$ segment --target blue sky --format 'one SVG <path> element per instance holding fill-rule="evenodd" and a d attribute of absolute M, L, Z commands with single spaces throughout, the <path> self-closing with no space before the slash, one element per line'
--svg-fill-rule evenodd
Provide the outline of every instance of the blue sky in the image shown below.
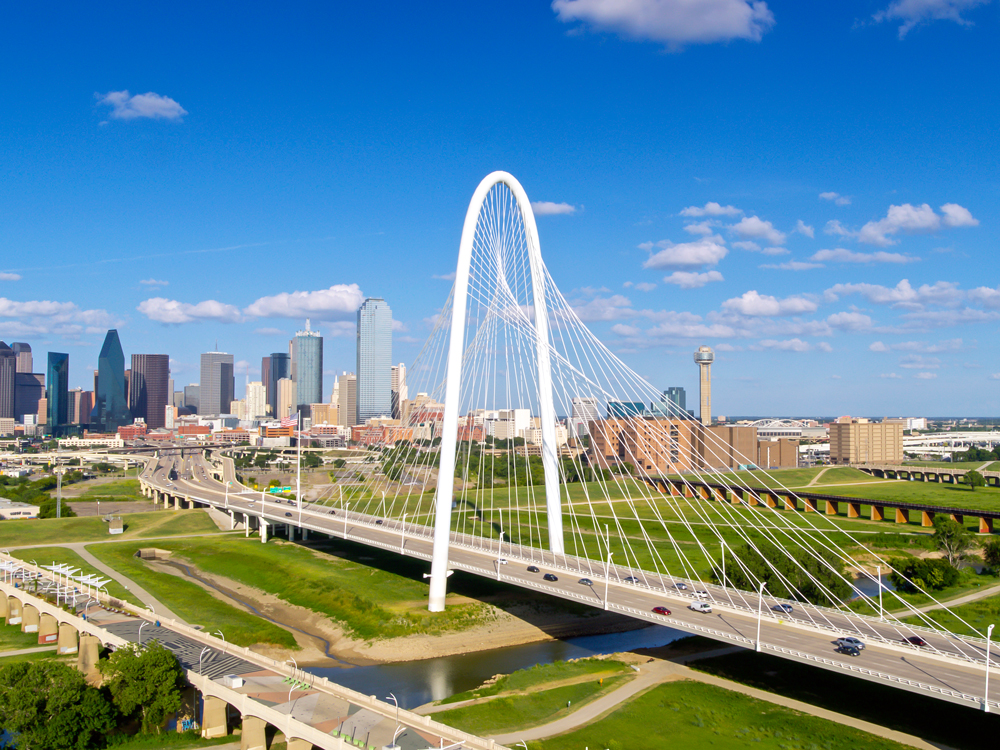
<path fill-rule="evenodd" d="M 716 348 L 714 408 L 720 414 L 1000 415 L 998 203 L 996 43 L 1000 3 L 987 0 L 868 0 L 810 3 L 775 0 L 558 0 L 554 2 L 475 2 L 243 6 L 179 3 L 159 10 L 127 4 L 8 6 L 0 42 L 4 110 L 0 131 L 0 339 L 31 342 L 40 371 L 46 350 L 70 352 L 71 384 L 87 387 L 106 328 L 117 325 L 126 353 L 169 352 L 178 386 L 198 380 L 197 355 L 218 345 L 259 376 L 260 356 L 280 350 L 308 314 L 325 336 L 327 372 L 354 368 L 354 312 L 364 296 L 384 296 L 395 311 L 394 361 L 412 361 L 447 293 L 466 205 L 479 179 L 498 168 L 515 174 L 533 201 L 550 203 L 538 218 L 543 255 L 557 283 L 604 342 L 655 385 L 697 387 L 691 352 L 702 343 Z"/>

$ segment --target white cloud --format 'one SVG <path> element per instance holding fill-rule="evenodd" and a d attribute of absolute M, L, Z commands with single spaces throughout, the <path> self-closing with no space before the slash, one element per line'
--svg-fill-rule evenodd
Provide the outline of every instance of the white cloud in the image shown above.
<path fill-rule="evenodd" d="M 839 312 L 829 316 L 826 321 L 831 327 L 841 330 L 855 332 L 864 331 L 870 329 L 872 325 L 872 321 L 869 315 L 856 312 Z"/>
<path fill-rule="evenodd" d="M 915 289 L 907 279 L 903 279 L 896 286 L 891 288 L 879 285 L 860 283 L 836 284 L 823 294 L 828 301 L 836 301 L 842 295 L 859 294 L 875 304 L 889 304 L 895 306 L 914 309 L 921 309 L 925 303 L 947 306 L 954 306 L 960 304 L 965 295 L 955 282 L 939 281 L 932 285 L 925 284 Z"/>
<path fill-rule="evenodd" d="M 113 119 L 131 120 L 139 118 L 179 120 L 188 113 L 174 99 L 151 92 L 131 96 L 127 90 L 123 90 L 102 95 L 96 94 L 99 104 L 109 105 L 112 109 L 109 116 Z"/>
<path fill-rule="evenodd" d="M 818 307 L 817 303 L 806 298 L 793 296 L 783 299 L 779 299 L 769 295 L 761 295 L 755 290 L 750 290 L 740 297 L 727 300 L 722 303 L 723 310 L 751 316 L 770 316 L 793 315 L 815 311 Z"/>
<path fill-rule="evenodd" d="M 942 213 L 942 223 L 948 227 L 965 227 L 978 226 L 980 222 L 974 218 L 969 210 L 957 204 L 949 203 L 941 206 L 940 209 Z"/>
<path fill-rule="evenodd" d="M 937 378 L 937 374 L 931 372 L 923 371 L 915 374 L 913 378 L 928 380 Z"/>
<path fill-rule="evenodd" d="M 814 227 L 809 225 L 805 224 L 803 220 L 799 219 L 796 226 L 796 231 L 805 236 L 811 238 L 815 238 L 815 232 Z"/>
<path fill-rule="evenodd" d="M 600 31 L 616 32 L 626 37 L 667 43 L 672 49 L 687 44 L 720 42 L 735 39 L 760 41 L 763 35 L 773 27 L 775 19 L 767 4 L 760 0 L 635 0 L 553 0 L 552 7 L 561 22 L 568 23 L 579 22 L 587 24 Z"/>
<path fill-rule="evenodd" d="M 824 233 L 831 235 L 849 237 L 855 236 L 855 234 L 846 228 L 837 220 L 829 220 L 824 227 Z"/>
<path fill-rule="evenodd" d="M 909 204 L 890 205 L 886 217 L 878 221 L 871 221 L 865 224 L 857 234 L 858 241 L 883 247 L 898 243 L 890 237 L 900 232 L 913 234 L 935 232 L 940 228 L 941 219 L 927 203 L 917 206 Z M 953 215 L 959 215 L 961 207 L 954 204 L 947 204 L 955 207 L 951 210 Z"/>
<path fill-rule="evenodd" d="M 277 335 L 283 335 L 286 333 L 282 330 L 277 328 L 271 327 L 264 327 L 262 328 L 258 328 L 254 330 L 254 333 L 258 335 L 264 335 L 268 336 Z"/>
<path fill-rule="evenodd" d="M 447 274 L 437 275 L 432 275 L 432 278 L 440 280 L 454 281 L 456 277 L 456 273 L 457 272 L 453 271 Z"/>
<path fill-rule="evenodd" d="M 124 322 L 104 309 L 80 309 L 74 302 L 60 302 L 48 300 L 39 300 L 17 301 L 0 297 L 0 336 L 20 337 L 54 335 L 67 339 L 79 340 L 81 334 L 94 334 L 103 333 L 108 328 L 121 326 Z"/>
<path fill-rule="evenodd" d="M 709 220 L 684 225 L 684 230 L 691 234 L 706 236 L 714 234 L 713 222 Z"/>
<path fill-rule="evenodd" d="M 785 248 L 781 247 L 767 247 L 761 250 L 762 254 L 770 256 L 785 255 L 789 254 L 791 252 Z"/>
<path fill-rule="evenodd" d="M 880 341 L 876 341 L 869 345 L 869 351 L 878 352 L 886 352 L 890 350 L 884 343 Z"/>
<path fill-rule="evenodd" d="M 757 345 L 751 348 L 758 348 L 766 350 L 800 352 L 807 352 L 814 349 L 814 345 L 796 338 L 785 340 L 760 340 Z"/>
<path fill-rule="evenodd" d="M 996 373 L 994 373 L 990 375 L 990 379 L 999 380 L 1000 380 L 1000 372 Z"/>
<path fill-rule="evenodd" d="M 611 321 L 634 317 L 639 313 L 631 306 L 631 302 L 628 298 L 621 295 L 612 295 L 610 298 L 598 297 L 583 303 L 574 304 L 573 308 L 582 321 L 586 322 L 605 321 Z"/>
<path fill-rule="evenodd" d="M 732 243 L 732 246 L 735 248 L 753 252 L 757 252 L 761 250 L 760 245 L 752 241 L 737 241 Z"/>
<path fill-rule="evenodd" d="M 237 307 L 213 300 L 208 300 L 195 304 L 184 303 L 174 300 L 156 297 L 141 302 L 137 309 L 147 317 L 152 320 L 167 324 L 178 324 L 192 322 L 200 320 L 212 320 L 229 323 L 234 323 L 242 320 L 242 315 Z"/>
<path fill-rule="evenodd" d="M 715 216 L 725 216 L 732 217 L 743 213 L 742 210 L 730 205 L 723 206 L 716 202 L 707 202 L 704 207 L 691 206 L 681 210 L 680 215 L 690 217 Z"/>
<path fill-rule="evenodd" d="M 857 252 L 842 248 L 823 249 L 811 256 L 810 260 L 821 262 L 856 263 L 903 263 L 919 261 L 919 258 L 902 254 L 883 251 L 878 251 L 871 253 Z"/>
<path fill-rule="evenodd" d="M 912 354 L 901 358 L 899 364 L 900 367 L 908 369 L 918 369 L 922 370 L 933 369 L 939 369 L 941 366 L 941 359 L 936 357 L 927 357 L 917 354 Z"/>
<path fill-rule="evenodd" d="M 885 379 L 902 379 L 901 376 L 896 373 L 883 373 L 878 377 Z"/>
<path fill-rule="evenodd" d="M 21 275 L 14 273 L 4 272 L 0 272 L 0 281 L 17 281 L 22 279 Z"/>
<path fill-rule="evenodd" d="M 634 287 L 637 291 L 647 292 L 651 291 L 655 289 L 657 285 L 655 283 L 647 282 L 640 282 L 636 283 L 630 282 L 625 282 L 623 286 L 628 287 Z"/>
<path fill-rule="evenodd" d="M 664 283 L 675 285 L 687 289 L 702 287 L 711 282 L 720 282 L 724 280 L 722 275 L 719 271 L 713 270 L 704 273 L 680 271 L 676 271 L 663 279 Z"/>
<path fill-rule="evenodd" d="M 772 245 L 782 245 L 786 240 L 786 235 L 775 229 L 771 222 L 762 220 L 756 216 L 745 217 L 739 222 L 730 229 L 743 239 L 763 240 Z"/>
<path fill-rule="evenodd" d="M 403 321 L 392 319 L 391 324 L 391 331 L 396 332 L 404 333 L 409 331 L 408 327 Z"/>
<path fill-rule="evenodd" d="M 332 338 L 347 337 L 352 337 L 356 336 L 357 329 L 355 321 L 335 321 L 326 323 L 327 336 Z"/>
<path fill-rule="evenodd" d="M 760 268 L 797 271 L 809 270 L 824 267 L 824 265 L 820 263 L 813 263 L 797 261 L 789 261 L 781 264 L 769 264 L 761 265 Z"/>
<path fill-rule="evenodd" d="M 656 245 L 663 248 L 654 254 L 643 264 L 643 268 L 691 268 L 708 265 L 716 265 L 727 255 L 728 249 L 716 238 L 708 238 L 685 243 L 674 244 L 663 240 Z M 639 245 L 644 249 L 652 249 L 650 244 Z"/>
<path fill-rule="evenodd" d="M 577 209 L 575 206 L 564 202 L 558 203 L 546 201 L 531 202 L 532 211 L 536 216 L 557 215 L 570 215 L 576 213 Z"/>
<path fill-rule="evenodd" d="M 968 297 L 979 302 L 986 307 L 991 308 L 1000 308 L 1000 287 L 996 288 L 984 287 L 979 287 L 968 291 Z"/>
<path fill-rule="evenodd" d="M 244 310 L 245 315 L 253 317 L 277 317 L 300 318 L 312 317 L 321 320 L 331 320 L 355 313 L 363 301 L 364 296 L 357 284 L 339 284 L 323 290 L 304 292 L 283 293 L 258 299 Z"/>
<path fill-rule="evenodd" d="M 140 280 L 140 284 L 148 286 L 165 286 L 169 285 L 169 281 L 150 278 L 151 279 Z"/>
<path fill-rule="evenodd" d="M 903 351 L 930 353 L 949 352 L 958 351 L 963 348 L 963 339 L 959 338 L 944 340 L 934 343 L 918 341 L 905 341 L 887 345 L 880 341 L 875 342 L 869 346 L 869 350 L 874 352 Z"/>
<path fill-rule="evenodd" d="M 968 26 L 973 24 L 962 16 L 962 12 L 987 3 L 990 0 L 893 0 L 887 8 L 874 14 L 873 18 L 876 23 L 887 21 L 902 21 L 898 31 L 899 39 L 903 39 L 914 27 L 922 23 L 938 20 L 949 20 L 962 25 Z"/>
<path fill-rule="evenodd" d="M 848 196 L 844 196 L 834 192 L 823 192 L 819 194 L 819 198 L 825 200 L 833 202 L 837 205 L 843 206 L 851 204 L 851 198 Z"/>
<path fill-rule="evenodd" d="M 638 335 L 641 333 L 641 329 L 637 327 L 624 324 L 615 324 L 611 329 L 615 334 L 628 337 L 633 337 Z"/>
<path fill-rule="evenodd" d="M 992 322 L 1000 319 L 1000 312 L 993 312 L 974 309 L 966 307 L 961 309 L 919 311 L 907 313 L 901 316 L 906 322 L 908 329 L 925 330 L 932 328 L 948 327 L 960 325 Z"/>

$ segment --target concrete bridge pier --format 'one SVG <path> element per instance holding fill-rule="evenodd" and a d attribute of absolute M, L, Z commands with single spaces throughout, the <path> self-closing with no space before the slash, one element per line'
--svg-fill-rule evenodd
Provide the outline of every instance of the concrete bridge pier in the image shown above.
<path fill-rule="evenodd" d="M 964 519 L 963 515 L 959 514 L 954 514 L 954 513 L 949 516 L 951 520 L 964 525 Z"/>
<path fill-rule="evenodd" d="M 96 669 L 99 658 L 101 643 L 100 639 L 95 636 L 89 635 L 84 635 L 80 637 L 77 664 L 78 670 L 86 674 Z"/>
<path fill-rule="evenodd" d="M 203 700 L 201 727 L 201 736 L 208 739 L 212 739 L 229 735 L 227 717 L 228 707 L 226 702 L 220 698 L 209 696 L 205 696 Z"/>
<path fill-rule="evenodd" d="M 308 540 L 308 529 L 304 528 L 299 529 L 301 534 L 301 539 L 303 542 Z"/>
<path fill-rule="evenodd" d="M 37 608 L 29 604 L 24 604 L 22 610 L 21 631 L 25 633 L 37 633 L 39 628 L 39 612 Z"/>
<path fill-rule="evenodd" d="M 984 534 L 993 532 L 993 519 L 991 518 L 979 517 L 979 533 L 984 533 Z"/>
<path fill-rule="evenodd" d="M 847 503 L 847 514 L 848 518 L 859 518 L 861 514 L 860 511 L 861 507 L 860 503 Z"/>
<path fill-rule="evenodd" d="M 22 609 L 20 601 L 14 597 L 8 597 L 7 614 L 7 625 L 20 625 L 22 620 Z"/>
<path fill-rule="evenodd" d="M 895 523 L 900 524 L 904 524 L 909 523 L 909 513 L 908 509 L 899 508 L 895 508 Z"/>
<path fill-rule="evenodd" d="M 875 521 L 884 521 L 884 508 L 874 505 L 870 505 L 870 520 Z"/>
<path fill-rule="evenodd" d="M 75 627 L 67 623 L 61 623 L 58 628 L 57 649 L 57 654 L 71 654 L 78 653 L 78 633 Z"/>
<path fill-rule="evenodd" d="M 935 515 L 935 513 L 928 511 L 921 511 L 921 527 L 929 527 L 933 526 L 933 522 Z"/>
<path fill-rule="evenodd" d="M 241 750 L 267 750 L 266 737 L 266 722 L 256 717 L 245 715 L 242 720 L 241 745 Z"/>
<path fill-rule="evenodd" d="M 295 738 L 289 738 L 287 741 L 287 750 L 312 750 L 314 746 L 312 743 L 306 740 Z"/>
<path fill-rule="evenodd" d="M 784 506 L 785 510 L 798 511 L 798 502 L 797 498 L 791 495 L 786 495 L 784 498 Z"/>
<path fill-rule="evenodd" d="M 816 507 L 815 500 L 808 498 L 803 498 L 804 512 L 818 512 Z"/>
<path fill-rule="evenodd" d="M 826 505 L 825 511 L 827 515 L 832 515 L 834 516 L 839 514 L 839 505 L 837 501 L 827 500 Z"/>
<path fill-rule="evenodd" d="M 266 543 L 267 539 L 268 529 L 270 523 L 263 518 L 259 518 L 260 530 L 260 538 L 262 543 Z"/>
<path fill-rule="evenodd" d="M 0 596 L 0 618 L 4 618 L 6 620 L 9 612 L 8 599 L 6 596 Z"/>
<path fill-rule="evenodd" d="M 773 509 L 778 508 L 779 504 L 778 500 L 778 496 L 772 493 L 766 493 L 763 498 L 767 507 Z"/>
<path fill-rule="evenodd" d="M 173 498 L 174 506 L 174 510 L 180 510 L 181 508 L 181 501 L 179 496 L 175 495 Z"/>
<path fill-rule="evenodd" d="M 59 625 L 55 617 L 49 614 L 41 614 L 40 617 L 38 631 L 38 645 L 46 645 L 56 643 L 59 635 Z"/>

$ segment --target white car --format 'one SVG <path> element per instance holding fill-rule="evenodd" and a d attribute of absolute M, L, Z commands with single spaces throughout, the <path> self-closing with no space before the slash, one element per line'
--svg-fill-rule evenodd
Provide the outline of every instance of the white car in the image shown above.
<path fill-rule="evenodd" d="M 691 593 L 693 597 L 700 600 L 708 600 L 709 596 L 707 591 L 695 591 Z"/>

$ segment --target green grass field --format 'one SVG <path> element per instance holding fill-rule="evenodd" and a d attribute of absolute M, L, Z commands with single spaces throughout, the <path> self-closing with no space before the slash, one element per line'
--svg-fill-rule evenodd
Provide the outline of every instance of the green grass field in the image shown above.
<path fill-rule="evenodd" d="M 937 610 L 927 613 L 928 617 L 951 632 L 971 635 L 977 633 L 985 633 L 989 625 L 1000 622 L 1000 595 L 995 595 L 973 602 L 956 606 L 948 610 Z M 997 579 L 993 578 L 991 582 L 996 583 Z"/>
<path fill-rule="evenodd" d="M 559 719 L 598 697 L 618 687 L 627 679 L 627 675 L 616 675 L 604 679 L 603 684 L 596 678 L 591 680 L 522 695 L 505 696 L 496 698 L 483 703 L 434 714 L 434 719 L 461 730 L 483 736 L 532 727 Z"/>
<path fill-rule="evenodd" d="M 527 691 L 548 684 L 590 676 L 595 680 L 630 670 L 628 666 L 620 661 L 593 658 L 573 661 L 559 661 L 546 664 L 539 664 L 530 668 L 519 670 L 503 677 L 491 685 L 455 694 L 441 701 L 442 705 L 514 691 Z"/>
<path fill-rule="evenodd" d="M 113 538 L 108 532 L 108 525 L 96 516 L 55 519 L 39 519 L 0 522 L 0 547 L 31 546 L 104 540 Z M 126 539 L 138 536 L 149 536 L 217 532 L 218 529 L 205 512 L 200 510 L 182 511 L 161 511 L 127 514 L 123 516 L 125 531 L 121 537 Z"/>
<path fill-rule="evenodd" d="M 22 633 L 19 625 L 7 626 L 5 618 L 0 618 L 0 656 L 2 652 L 16 650 L 38 647 L 38 633 Z"/>
<path fill-rule="evenodd" d="M 53 564 L 68 564 L 75 568 L 81 569 L 83 575 L 92 574 L 98 575 L 102 578 L 107 579 L 107 575 L 88 564 L 73 550 L 60 547 L 44 547 L 46 548 L 12 550 L 11 555 L 27 562 L 34 561 L 41 566 L 45 566 Z M 117 581 L 112 580 L 104 587 L 108 594 L 117 598 L 125 600 L 139 607 L 143 606 L 139 599 L 129 592 Z"/>
<path fill-rule="evenodd" d="M 938 699 L 784 659 L 771 655 L 741 651 L 733 654 L 695 661 L 689 665 L 699 670 L 823 708 L 923 738 L 930 742 L 962 750 L 981 750 L 994 744 L 1000 728 L 1000 717 L 973 708 L 956 705 Z M 869 748 L 869 744 L 859 743 L 857 747 Z"/>
<path fill-rule="evenodd" d="M 97 499 L 113 498 L 119 500 L 131 499 L 140 500 L 146 499 L 141 494 L 138 479 L 120 479 L 114 481 L 99 483 L 91 483 L 77 496 L 70 499 L 77 501 L 83 501 Z"/>
<path fill-rule="evenodd" d="M 76 662 L 76 657 L 57 657 L 55 648 L 54 649 L 27 654 L 21 654 L 13 656 L 5 656 L 0 652 L 0 667 L 15 663 L 34 661 L 40 661 L 54 659 L 59 659 L 71 666 L 75 666 Z M 37 633 L 36 638 L 35 646 L 37 647 Z"/>
<path fill-rule="evenodd" d="M 257 643 L 266 643 L 294 649 L 298 647 L 291 633 L 263 619 L 218 600 L 195 583 L 169 574 L 153 570 L 133 555 L 139 546 L 134 541 L 125 543 L 89 545 L 88 550 L 102 561 L 132 579 L 187 622 L 202 625 L 208 631 L 220 629 L 230 643 L 242 646 L 250 646 Z"/>
<path fill-rule="evenodd" d="M 770 750 L 793 748 L 824 750 L 901 750 L 906 746 L 848 727 L 713 686 L 691 681 L 665 683 L 630 701 L 604 718 L 578 730 L 545 740 L 528 743 L 529 750 L 579 750 L 586 747 L 611 750 L 661 750 L 668 747 L 710 747 L 720 750 L 752 747 Z"/>

